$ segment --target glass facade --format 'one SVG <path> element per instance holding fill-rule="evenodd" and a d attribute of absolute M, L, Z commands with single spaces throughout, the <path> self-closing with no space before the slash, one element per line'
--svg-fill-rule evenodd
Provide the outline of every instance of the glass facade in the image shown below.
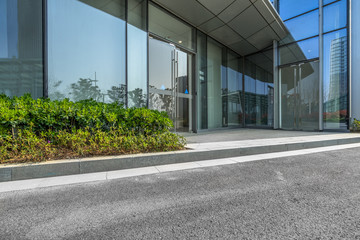
<path fill-rule="evenodd" d="M 195 49 L 195 45 L 194 36 L 195 30 L 190 26 L 186 24 L 174 17 L 170 15 L 163 10 L 151 4 L 149 6 L 149 32 L 150 32 L 164 39 L 175 43 L 188 49 L 193 50 Z"/>
<path fill-rule="evenodd" d="M 125 103 L 125 84 L 126 74 L 125 67 L 126 61 L 125 42 L 125 1 L 118 1 L 112 4 L 111 8 L 103 4 L 99 4 L 95 1 L 84 0 L 80 1 L 68 0 L 59 1 L 55 0 L 48 0 L 48 96 L 52 99 L 59 99 L 68 98 L 75 101 L 91 98 L 98 101 Z"/>
<path fill-rule="evenodd" d="M 74 101 L 91 98 L 107 103 L 116 102 L 129 107 L 146 107 L 168 112 L 174 122 L 176 131 L 205 130 L 234 127 L 271 127 L 279 125 L 282 129 L 303 130 L 342 129 L 348 128 L 349 111 L 348 46 L 348 0 L 303 0 L 272 0 L 290 34 L 278 42 L 275 62 L 273 45 L 244 57 L 239 55 L 230 47 L 226 47 L 221 40 L 212 38 L 213 34 L 208 35 L 155 3 L 147 0 L 124 0 L 108 1 L 86 0 L 0 0 L 0 92 L 12 96 L 19 96 L 30 92 L 34 98 L 46 96 L 52 99 L 68 98 Z M 279 114 L 273 115 L 278 108 Z"/>
<path fill-rule="evenodd" d="M 282 85 L 280 86 L 281 97 L 280 109 L 281 113 L 282 128 L 311 130 L 318 129 L 322 126 L 323 129 L 346 129 L 348 126 L 348 71 L 347 6 L 347 0 L 334 1 L 322 0 L 323 8 L 319 8 L 319 1 L 306 1 L 278 0 L 280 14 L 291 34 L 280 42 L 279 53 L 280 75 L 279 79 Z M 308 77 L 303 79 L 298 75 L 305 71 L 299 64 L 313 71 Z M 322 115 L 323 122 L 318 122 L 317 128 L 315 122 L 320 120 L 320 118 L 308 117 L 320 112 L 319 111 L 321 103 L 323 111 Z M 322 95 L 315 101 L 314 89 L 322 85 Z M 307 120 L 304 119 L 305 113 L 309 113 Z M 311 88 L 307 81 L 312 81 L 313 85 Z M 302 99 L 307 99 L 308 103 L 303 104 Z M 322 74 L 320 74 L 320 64 L 322 64 Z M 321 16 L 323 25 L 319 26 Z M 321 37 L 319 30 L 321 27 L 322 33 Z M 320 56 L 320 51 L 324 54 Z M 309 90 L 305 87 L 309 85 Z M 317 111 L 314 106 L 319 108 Z M 306 98 L 301 96 L 305 94 Z M 322 103 L 318 102 L 322 99 Z"/>
<path fill-rule="evenodd" d="M 272 49 L 252 55 L 245 58 L 245 120 L 246 126 L 261 126 L 272 127 L 274 119 L 273 113 L 274 109 L 274 92 L 273 69 Z"/>
<path fill-rule="evenodd" d="M 129 24 L 127 26 L 127 64 L 128 92 L 127 91 L 128 99 L 128 107 L 147 107 L 147 72 L 148 68 L 147 63 L 147 41 L 148 37 L 147 32 Z"/>
<path fill-rule="evenodd" d="M 5 94 L 9 96 L 21 96 L 29 92 L 35 99 L 43 96 L 43 41 L 42 8 L 42 0 L 0 0 L 0 94 Z"/>
<path fill-rule="evenodd" d="M 232 52 L 228 51 L 227 58 L 227 79 L 228 77 L 227 86 L 227 92 L 226 96 L 227 100 L 227 122 L 228 126 L 241 126 L 243 122 L 243 98 L 244 100 L 243 91 L 243 85 L 242 76 L 243 78 L 242 69 L 242 59 L 236 54 Z"/>

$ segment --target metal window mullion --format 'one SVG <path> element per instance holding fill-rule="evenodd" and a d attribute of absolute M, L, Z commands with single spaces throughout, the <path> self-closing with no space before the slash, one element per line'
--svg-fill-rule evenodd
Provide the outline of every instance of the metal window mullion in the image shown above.
<path fill-rule="evenodd" d="M 280 128 L 280 90 L 279 77 L 278 58 L 278 43 L 275 39 L 273 42 L 273 70 L 274 90 L 274 105 L 273 114 L 274 118 L 273 123 L 273 128 L 276 129 Z"/>
<path fill-rule="evenodd" d="M 321 132 L 324 128 L 323 115 L 323 79 L 323 30 L 323 0 L 319 0 L 319 129 Z"/>

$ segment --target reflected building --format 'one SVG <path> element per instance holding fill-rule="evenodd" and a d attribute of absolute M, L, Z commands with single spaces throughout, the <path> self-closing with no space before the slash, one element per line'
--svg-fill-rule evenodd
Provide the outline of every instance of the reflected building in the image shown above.
<path fill-rule="evenodd" d="M 35 97 L 41 97 L 43 94 L 43 70 L 42 27 L 42 22 L 41 18 L 38 14 L 42 12 L 42 5 L 41 1 L 6 0 L 1 0 L 0 11 L 1 15 L 0 28 L 0 92 L 12 96 L 20 96 L 26 93 L 30 93 Z"/>
<path fill-rule="evenodd" d="M 347 37 L 343 37 L 331 40 L 330 55 L 330 83 L 329 88 L 330 90 L 327 97 L 327 101 L 325 103 L 325 112 L 334 112 L 340 110 L 347 110 L 347 103 L 348 85 L 347 76 L 348 78 L 347 55 Z"/>

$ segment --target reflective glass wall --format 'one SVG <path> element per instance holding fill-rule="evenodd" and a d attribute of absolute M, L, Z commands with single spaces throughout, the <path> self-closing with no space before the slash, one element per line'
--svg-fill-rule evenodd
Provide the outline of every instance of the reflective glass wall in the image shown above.
<path fill-rule="evenodd" d="M 75 101 L 91 98 L 98 101 L 125 103 L 126 91 L 126 81 L 125 60 L 126 53 L 125 49 L 126 45 L 125 0 L 103 4 L 99 1 L 83 0 L 79 1 L 73 0 L 48 0 L 48 94 L 51 99 L 59 99 L 68 98 Z"/>
<path fill-rule="evenodd" d="M 244 96 L 243 87 L 243 76 L 242 72 L 243 58 L 221 44 L 202 33 L 198 31 L 197 36 L 197 70 L 196 68 L 197 81 L 196 85 L 197 91 L 197 125 L 198 129 L 214 129 L 226 127 L 243 127 L 243 121 Z"/>
<path fill-rule="evenodd" d="M 348 118 L 348 48 L 347 25 L 347 0 L 342 0 L 340 1 L 324 1 L 323 12 L 323 46 L 324 50 L 323 61 L 323 75 L 324 79 L 323 84 L 323 107 L 324 111 L 323 116 L 325 129 L 338 129 L 347 128 Z"/>
<path fill-rule="evenodd" d="M 0 0 L 0 92 L 9 96 L 21 96 L 28 92 L 35 98 L 43 97 L 43 39 L 42 6 L 42 0 Z"/>
<path fill-rule="evenodd" d="M 287 72 L 281 67 L 290 67 L 295 64 L 304 63 L 309 63 L 313 68 L 312 80 L 314 85 L 319 81 L 321 74 L 323 77 L 322 82 L 323 102 L 317 104 L 322 104 L 323 112 L 323 129 L 346 129 L 348 125 L 348 47 L 347 0 L 339 0 L 335 1 L 325 0 L 320 1 L 323 6 L 319 6 L 319 1 L 307 0 L 306 1 L 286 0 L 277 0 L 279 12 L 291 34 L 280 42 L 279 51 L 279 57 L 280 71 Z M 322 64 L 322 74 L 318 71 L 321 69 L 316 66 Z M 313 77 L 315 72 L 318 72 L 317 78 Z M 321 47 L 323 55 L 319 56 Z M 321 19 L 324 25 L 319 26 Z M 314 108 L 309 106 L 309 110 Z M 288 75 L 284 74 L 283 78 Z"/>
<path fill-rule="evenodd" d="M 147 26 L 147 0 L 128 0 L 128 13 L 127 36 L 127 85 L 128 107 L 147 107 L 148 89 L 148 50 L 147 45 L 148 41 Z"/>
<path fill-rule="evenodd" d="M 245 122 L 246 126 L 255 126 L 272 127 L 274 119 L 273 110 L 274 112 L 274 92 L 273 69 L 273 49 L 268 49 L 268 50 L 245 57 L 245 83 L 244 81 L 245 89 Z"/>

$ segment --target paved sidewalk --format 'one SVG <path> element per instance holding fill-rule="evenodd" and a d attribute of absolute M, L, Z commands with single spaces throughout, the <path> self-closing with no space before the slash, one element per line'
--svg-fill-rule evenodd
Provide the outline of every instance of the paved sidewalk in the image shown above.
<path fill-rule="evenodd" d="M 278 130 L 268 129 L 257 129 L 241 128 L 237 128 L 238 129 L 216 130 L 197 133 L 179 133 L 184 136 L 185 136 L 189 144 L 194 143 L 217 142 L 231 141 L 252 140 L 260 139 L 277 138 L 297 137 L 306 136 L 308 137 L 320 135 L 321 136 L 326 135 L 330 135 L 339 134 L 339 132 L 317 132 L 295 131 Z"/>
<path fill-rule="evenodd" d="M 141 168 L 127 169 L 123 170 L 102 172 L 55 177 L 24 180 L 5 182 L 0 183 L 0 193 L 7 192 L 32 189 L 82 183 L 98 181 L 102 181 L 148 175 L 177 171 L 226 165 L 231 164 L 235 164 L 270 159 L 275 159 L 294 156 L 298 156 L 311 154 L 356 148 L 360 148 L 360 143 L 356 143 L 352 144 L 348 144 L 325 147 L 279 152 L 253 155 L 219 159 L 188 162 L 182 163 L 161 165 Z"/>
<path fill-rule="evenodd" d="M 338 141 L 360 138 L 360 134 L 350 133 L 328 133 L 316 134 L 312 133 L 304 135 L 297 133 L 291 136 L 287 137 L 279 137 L 279 131 L 274 131 L 274 135 L 271 139 L 269 135 L 264 135 L 270 138 L 257 138 L 253 135 L 251 136 L 255 139 L 238 140 L 234 141 L 215 141 L 214 137 L 210 135 L 205 135 L 201 137 L 196 137 L 197 142 L 193 142 L 195 137 L 188 137 L 190 140 L 186 147 L 197 151 L 219 150 L 224 149 L 243 148 L 256 147 L 260 147 L 280 145 L 288 144 L 305 143 L 309 143 L 323 141 L 340 140 Z M 217 137 L 217 139 L 225 139 L 223 138 L 231 139 L 231 133 L 227 133 Z M 293 136 L 295 135 L 302 135 L 300 136 Z M 238 136 L 237 136 L 237 138 L 243 138 Z M 201 138 L 206 136 L 206 138 Z"/>

